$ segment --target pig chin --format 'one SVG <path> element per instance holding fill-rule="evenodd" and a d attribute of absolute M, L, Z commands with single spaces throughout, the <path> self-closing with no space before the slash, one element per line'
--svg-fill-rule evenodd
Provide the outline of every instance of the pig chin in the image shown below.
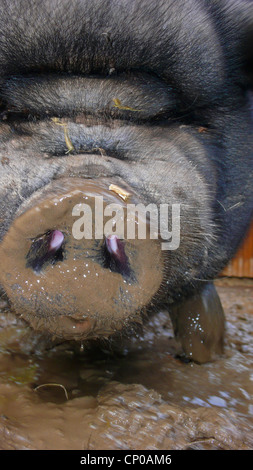
<path fill-rule="evenodd" d="M 163 278 L 163 262 L 160 243 L 156 240 L 134 238 L 129 240 L 109 232 L 101 237 L 96 237 L 93 218 L 93 231 L 90 238 L 81 237 L 85 227 L 81 223 L 79 235 L 75 237 L 73 225 L 78 219 L 73 214 L 73 208 L 85 204 L 90 209 L 89 213 L 99 218 L 96 195 L 103 201 L 99 209 L 104 211 L 107 204 L 117 204 L 122 210 L 123 218 L 126 223 L 126 207 L 125 194 L 130 199 L 134 196 L 122 189 L 111 190 L 106 180 L 87 180 L 79 178 L 62 178 L 51 183 L 41 192 L 33 195 L 24 208 L 20 210 L 1 243 L 0 252 L 2 269 L 0 281 L 14 307 L 15 311 L 35 329 L 60 338 L 82 340 L 87 338 L 108 337 L 133 322 L 141 323 L 143 314 L 150 304 L 154 303 Z"/>

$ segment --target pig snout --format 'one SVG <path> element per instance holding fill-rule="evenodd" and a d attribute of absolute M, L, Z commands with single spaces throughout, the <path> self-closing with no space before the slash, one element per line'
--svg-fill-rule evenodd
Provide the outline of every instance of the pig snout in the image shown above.
<path fill-rule="evenodd" d="M 140 323 L 143 312 L 148 305 L 153 302 L 163 278 L 163 262 L 159 241 L 148 238 L 139 240 L 137 236 L 131 240 L 116 234 L 112 216 L 108 211 L 108 205 L 118 211 L 118 219 L 125 228 L 127 223 L 126 198 L 131 201 L 133 197 L 131 193 L 103 181 L 78 178 L 63 178 L 54 181 L 31 197 L 24 208 L 21 208 L 5 236 L 0 248 L 1 264 L 1 282 L 16 311 L 36 330 L 48 332 L 52 335 L 66 339 L 80 339 L 100 337 L 107 337 L 131 323 L 135 322 Z M 138 220 L 133 223 L 138 225 Z"/>

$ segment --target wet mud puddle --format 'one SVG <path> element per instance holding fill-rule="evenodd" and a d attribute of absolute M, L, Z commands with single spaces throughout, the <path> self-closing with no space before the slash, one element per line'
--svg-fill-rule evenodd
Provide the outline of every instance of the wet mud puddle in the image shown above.
<path fill-rule="evenodd" d="M 184 363 L 177 358 L 178 347 L 174 339 L 169 318 L 165 311 L 154 317 L 145 328 L 142 336 L 113 349 L 107 343 L 99 350 L 91 346 L 87 350 L 77 351 L 62 345 L 45 349 L 38 350 L 38 338 L 23 328 L 9 311 L 4 300 L 0 300 L 0 347 L 1 351 L 0 372 L 0 449 L 217 449 L 253 449 L 253 443 L 253 281 L 239 281 L 219 280 L 216 284 L 226 315 L 226 339 L 224 355 L 215 362 L 203 365 Z"/>

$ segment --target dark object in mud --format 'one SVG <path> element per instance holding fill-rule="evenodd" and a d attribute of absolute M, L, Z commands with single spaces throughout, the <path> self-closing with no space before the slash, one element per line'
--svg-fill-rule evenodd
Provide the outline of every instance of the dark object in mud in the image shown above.
<path fill-rule="evenodd" d="M 234 254 L 246 231 L 252 214 L 253 132 L 251 102 L 253 59 L 249 44 L 253 29 L 253 5 L 247 1 L 186 1 L 158 0 L 155 5 L 149 0 L 109 2 L 105 1 L 39 2 L 8 0 L 0 4 L 0 94 L 3 119 L 0 130 L 0 159 L 2 163 L 0 176 L 1 258 L 0 282 L 17 312 L 34 328 L 65 339 L 106 338 L 129 327 L 133 323 L 141 323 L 148 315 L 168 306 L 176 334 L 181 341 L 186 355 L 200 363 L 221 354 L 224 329 L 223 311 L 211 282 Z M 101 197 L 104 201 L 99 210 L 104 211 L 107 204 L 117 204 L 122 220 L 127 221 L 127 204 L 180 205 L 180 244 L 175 249 L 161 250 L 161 239 L 130 239 L 125 232 L 121 238 L 112 231 L 103 237 L 98 237 L 93 214 Z M 87 203 L 90 209 L 94 229 L 91 237 L 73 237 L 73 223 L 86 235 L 87 225 L 73 216 L 73 207 Z M 147 221 L 145 227 L 149 232 L 151 224 Z M 108 212 L 104 222 L 111 222 Z M 56 235 L 57 245 L 50 243 Z"/>

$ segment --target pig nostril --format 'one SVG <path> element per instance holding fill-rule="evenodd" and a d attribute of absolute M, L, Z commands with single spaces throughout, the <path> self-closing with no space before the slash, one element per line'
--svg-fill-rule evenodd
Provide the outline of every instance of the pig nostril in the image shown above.
<path fill-rule="evenodd" d="M 56 251 L 60 249 L 63 243 L 64 237 L 63 233 L 57 230 L 53 230 L 50 235 L 49 238 L 49 251 L 53 251 L 52 250 Z"/>
<path fill-rule="evenodd" d="M 36 272 L 40 272 L 45 263 L 50 262 L 54 264 L 59 261 L 63 261 L 63 245 L 64 237 L 63 233 L 58 230 L 49 230 L 43 234 L 39 235 L 33 239 L 29 251 L 26 256 L 27 261 L 25 266 L 32 268 Z"/>
<path fill-rule="evenodd" d="M 109 269 L 114 272 L 120 273 L 124 277 L 130 277 L 131 271 L 128 258 L 125 251 L 125 246 L 123 241 L 119 239 L 116 235 L 110 235 L 106 237 L 105 242 L 103 247 L 104 253 L 104 267 Z"/>
<path fill-rule="evenodd" d="M 105 241 L 108 252 L 115 258 L 123 261 L 126 257 L 126 256 L 123 243 L 120 240 L 116 235 L 111 235 L 107 237 Z"/>

